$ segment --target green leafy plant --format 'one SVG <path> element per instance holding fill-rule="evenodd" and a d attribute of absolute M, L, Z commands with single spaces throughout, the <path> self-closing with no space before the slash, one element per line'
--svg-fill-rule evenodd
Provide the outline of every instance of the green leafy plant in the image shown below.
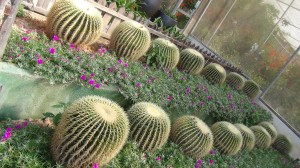
<path fill-rule="evenodd" d="M 196 159 L 199 159 L 207 155 L 212 148 L 213 144 L 213 135 L 210 129 L 203 121 L 198 118 L 194 116 L 185 116 L 178 118 L 173 124 L 171 129 L 171 133 L 170 137 L 172 141 L 180 146 L 184 153 Z"/>
<path fill-rule="evenodd" d="M 214 141 L 214 146 L 222 153 L 229 155 L 233 155 L 237 154 L 240 150 L 242 146 L 243 142 L 243 137 L 241 133 L 234 125 L 230 123 L 225 121 L 221 121 L 216 123 L 211 126 L 211 129 L 213 133 Z"/>
<path fill-rule="evenodd" d="M 271 137 L 270 135 L 264 127 L 260 126 L 253 126 L 249 128 L 253 131 L 253 132 L 255 136 L 255 143 L 257 147 L 265 149 L 270 147 L 271 143 Z"/>
<path fill-rule="evenodd" d="M 226 72 L 224 68 L 220 65 L 215 63 L 210 63 L 209 65 L 205 66 L 201 72 L 201 76 L 202 74 L 210 83 L 215 84 L 223 84 L 226 78 Z"/>
<path fill-rule="evenodd" d="M 287 154 L 286 155 L 290 153 L 292 149 L 292 145 L 291 140 L 284 135 L 280 134 L 276 137 L 276 139 L 272 145 L 275 148 L 281 153 L 283 154 Z"/>
<path fill-rule="evenodd" d="M 241 133 L 243 137 L 243 143 L 241 149 L 242 150 L 250 151 L 254 148 L 255 144 L 255 136 L 251 129 L 246 126 L 242 124 L 234 124 L 235 127 L 236 125 L 236 127 Z"/>
<path fill-rule="evenodd" d="M 112 35 L 110 43 L 110 48 L 114 51 L 115 51 L 117 56 L 120 57 L 124 57 L 128 59 L 128 60 L 135 61 L 137 60 L 146 53 L 150 46 L 151 40 L 150 34 L 147 28 L 139 23 L 131 20 L 127 21 L 125 21 L 118 25 L 113 32 Z"/>
<path fill-rule="evenodd" d="M 50 112 L 47 112 L 42 114 L 44 115 L 42 116 L 46 117 L 42 119 L 48 118 L 52 118 L 53 119 L 53 123 L 57 126 L 59 124 L 62 114 L 61 112 L 60 112 L 56 114 L 54 114 Z M 52 106 L 54 108 L 62 108 L 62 111 L 64 111 L 69 104 L 68 104 L 61 102 L 57 104 Z"/>
<path fill-rule="evenodd" d="M 166 143 L 170 133 L 171 125 L 170 119 L 164 110 L 156 105 L 148 102 L 140 102 L 133 105 L 127 112 L 129 118 L 130 124 L 130 135 L 132 139 L 138 143 L 140 147 L 144 150 L 152 151 L 158 148 L 160 148 Z"/>
<path fill-rule="evenodd" d="M 78 45 L 88 45 L 93 43 L 99 39 L 102 31 L 102 18 L 101 13 L 88 2 L 83 0 L 61 0 L 55 2 L 53 6 L 49 12 L 47 16 L 46 28 L 48 33 L 50 37 L 57 36 L 71 43 Z"/>
<path fill-rule="evenodd" d="M 65 110 L 62 116 L 61 121 L 55 129 L 52 140 L 51 152 L 54 160 L 68 167 L 91 167 L 94 163 L 98 163 L 100 165 L 105 165 L 121 150 L 127 139 L 129 132 L 129 122 L 127 117 L 122 108 L 115 103 L 105 98 L 94 96 L 87 96 L 76 101 Z"/>
<path fill-rule="evenodd" d="M 225 81 L 227 85 L 228 85 L 233 89 L 239 90 L 243 89 L 245 83 L 244 79 L 245 81 L 244 77 L 243 77 L 239 74 L 235 72 L 230 72 L 227 76 Z"/>
<path fill-rule="evenodd" d="M 274 142 L 277 136 L 277 134 L 278 134 L 276 129 L 272 123 L 265 121 L 260 123 L 257 125 L 264 127 L 270 135 L 271 137 L 271 144 Z"/>
<path fill-rule="evenodd" d="M 25 13 L 26 14 L 24 10 L 24 5 L 20 4 L 18 8 L 18 11 L 16 16 L 18 17 L 22 17 L 21 18 L 25 17 Z"/>
<path fill-rule="evenodd" d="M 192 74 L 199 74 L 204 66 L 205 64 L 205 60 L 203 56 L 197 51 L 191 48 L 187 48 L 187 49 L 182 50 L 180 54 L 180 58 L 178 66 L 181 70 L 184 70 Z"/>

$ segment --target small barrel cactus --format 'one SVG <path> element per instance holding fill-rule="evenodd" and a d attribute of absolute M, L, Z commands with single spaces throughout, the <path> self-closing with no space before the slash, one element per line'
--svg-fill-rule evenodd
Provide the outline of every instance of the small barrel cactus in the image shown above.
<path fill-rule="evenodd" d="M 287 154 L 291 152 L 290 151 L 292 150 L 292 145 L 291 140 L 284 135 L 280 134 L 279 134 L 274 142 L 272 146 L 276 149 L 283 154 Z"/>
<path fill-rule="evenodd" d="M 202 69 L 201 73 L 210 83 L 215 84 L 221 84 L 225 81 L 226 77 L 226 72 L 224 68 L 220 65 L 215 63 L 210 63 L 210 64 L 203 68 L 203 71 Z"/>
<path fill-rule="evenodd" d="M 152 41 L 152 46 L 148 53 L 147 52 L 148 58 L 146 58 L 157 65 L 157 66 L 165 68 L 171 70 L 175 68 L 178 63 L 179 59 L 179 50 L 177 46 L 168 40 L 166 39 L 160 38 L 158 38 Z"/>
<path fill-rule="evenodd" d="M 171 130 L 171 134 L 170 137 L 172 141 L 180 146 L 184 153 L 196 159 L 198 159 L 208 154 L 211 149 L 212 149 L 213 143 L 213 137 L 212 133 L 210 129 L 203 121 L 198 118 L 194 116 L 183 116 L 179 118 L 178 118 L 172 126 Z"/>
<path fill-rule="evenodd" d="M 266 129 L 261 126 L 253 126 L 249 128 L 253 131 L 253 132 L 255 136 L 255 143 L 257 147 L 267 149 L 265 148 L 269 148 L 271 144 L 271 137 L 269 133 L 268 133 Z"/>
<path fill-rule="evenodd" d="M 100 12 L 95 8 L 88 1 L 82 0 L 60 0 L 55 2 L 53 6 L 49 12 L 47 16 L 46 28 L 49 35 L 51 36 L 56 35 L 71 43 L 78 45 L 86 45 L 91 44 L 95 42 L 100 38 L 102 30 L 102 17 Z"/>
<path fill-rule="evenodd" d="M 107 164 L 122 148 L 126 141 L 129 134 L 129 121 L 125 113 L 121 107 L 108 99 L 96 96 L 87 96 L 76 101 L 63 112 L 60 123 L 55 129 L 54 134 L 52 139 L 51 150 L 52 155 L 55 161 L 68 167 L 92 167 L 92 163 L 97 163 L 101 166 Z"/>
<path fill-rule="evenodd" d="M 203 68 L 205 64 L 205 60 L 202 54 L 195 50 L 191 48 L 186 49 L 182 50 L 180 54 L 180 58 L 178 66 L 179 69 L 185 70 L 190 73 L 193 74 L 199 74 Z"/>
<path fill-rule="evenodd" d="M 110 42 L 110 48 L 114 51 L 115 51 L 117 56 L 120 57 L 124 57 L 131 61 L 135 61 L 137 60 L 146 53 L 150 46 L 151 41 L 151 37 L 149 32 L 147 28 L 141 24 L 137 22 L 132 20 L 128 20 L 121 23 L 116 27 L 112 34 Z"/>
<path fill-rule="evenodd" d="M 243 137 L 243 143 L 241 149 L 241 150 L 245 150 L 250 151 L 254 148 L 255 144 L 255 136 L 251 129 L 246 126 L 242 124 L 234 124 L 236 127 L 241 133 Z"/>
<path fill-rule="evenodd" d="M 244 77 L 239 74 L 235 72 L 230 72 L 227 76 L 225 81 L 230 87 L 234 89 L 239 90 L 243 89 L 245 81 L 244 82 Z"/>
<path fill-rule="evenodd" d="M 241 133 L 234 125 L 230 123 L 225 121 L 221 121 L 216 123 L 211 126 L 211 129 L 213 133 L 214 141 L 214 145 L 221 153 L 229 155 L 233 155 L 237 154 L 240 149 L 241 149 L 243 141 L 243 137 Z"/>
<path fill-rule="evenodd" d="M 243 90 L 243 91 L 246 95 L 252 99 L 256 97 L 259 93 L 260 89 L 259 85 L 255 83 L 255 82 L 251 80 L 247 80 L 244 85 Z"/>
<path fill-rule="evenodd" d="M 263 122 L 262 122 L 257 125 L 264 127 L 270 135 L 271 137 L 271 142 L 272 144 L 275 140 L 277 136 L 277 131 L 275 127 L 269 122 L 265 122 L 267 121 Z"/>
<path fill-rule="evenodd" d="M 165 111 L 161 108 L 154 104 L 146 102 L 141 102 L 133 105 L 127 112 L 129 117 L 130 123 L 130 137 L 138 143 L 140 147 L 144 150 L 152 151 L 163 146 L 167 141 L 170 131 L 171 127 L 171 123 L 169 118 Z"/>

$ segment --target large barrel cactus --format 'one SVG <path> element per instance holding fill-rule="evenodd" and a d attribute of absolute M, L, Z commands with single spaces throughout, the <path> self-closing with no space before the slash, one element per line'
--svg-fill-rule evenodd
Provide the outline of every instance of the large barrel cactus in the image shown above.
<path fill-rule="evenodd" d="M 251 80 L 247 80 L 244 85 L 243 90 L 243 91 L 248 97 L 252 99 L 256 97 L 259 93 L 260 89 L 259 85 L 255 83 L 255 82 Z"/>
<path fill-rule="evenodd" d="M 254 148 L 255 144 L 255 136 L 251 129 L 246 126 L 242 124 L 234 124 L 236 127 L 241 133 L 243 137 L 243 143 L 241 149 L 241 150 L 245 150 L 250 151 Z"/>
<path fill-rule="evenodd" d="M 179 50 L 177 46 L 168 40 L 166 39 L 160 38 L 158 38 L 152 41 L 152 46 L 147 55 L 148 55 L 148 58 L 146 58 L 152 62 L 150 63 L 155 63 L 157 66 L 165 68 L 171 70 L 175 68 L 178 63 L 179 59 Z"/>
<path fill-rule="evenodd" d="M 253 132 L 255 136 L 255 143 L 257 147 L 267 149 L 265 148 L 269 148 L 271 144 L 271 137 L 269 133 L 268 133 L 266 129 L 261 126 L 253 126 L 249 128 L 253 131 Z"/>
<path fill-rule="evenodd" d="M 50 36 L 56 35 L 71 43 L 78 45 L 86 45 L 91 44 L 98 40 L 101 34 L 102 30 L 102 17 L 100 12 L 95 8 L 86 0 L 60 0 L 55 2 L 53 6 L 49 12 L 47 16 L 47 20 L 46 25 L 47 31 Z"/>
<path fill-rule="evenodd" d="M 211 129 L 213 133 L 214 139 L 214 146 L 219 149 L 220 152 L 224 154 L 233 155 L 237 154 L 240 149 L 241 149 L 243 141 L 243 137 L 241 133 L 234 125 L 230 123 L 225 121 L 220 121 L 222 122 L 218 122 L 212 125 Z"/>
<path fill-rule="evenodd" d="M 138 143 L 140 147 L 144 150 L 152 151 L 163 146 L 167 141 L 170 132 L 171 126 L 169 117 L 163 109 L 154 104 L 146 102 L 141 102 L 132 106 L 127 112 L 129 117 L 130 123 L 130 137 Z"/>
<path fill-rule="evenodd" d="M 221 84 L 225 81 L 226 77 L 226 72 L 224 68 L 220 65 L 215 63 L 210 63 L 210 64 L 203 68 L 203 71 L 202 69 L 201 73 L 210 83 L 215 84 Z"/>
<path fill-rule="evenodd" d="M 265 128 L 270 135 L 271 137 L 271 142 L 272 144 L 275 140 L 277 136 L 277 131 L 275 127 L 269 122 L 264 121 L 266 122 L 262 122 L 257 125 L 259 125 Z"/>
<path fill-rule="evenodd" d="M 292 145 L 291 140 L 284 135 L 280 134 L 281 135 L 278 135 L 276 139 L 272 145 L 275 148 L 280 152 L 283 154 L 287 154 L 290 153 L 291 149 L 292 151 Z"/>
<path fill-rule="evenodd" d="M 121 23 L 116 27 L 112 34 L 110 42 L 110 48 L 114 51 L 115 51 L 117 56 L 120 57 L 124 57 L 131 61 L 133 61 L 137 60 L 146 53 L 150 46 L 151 40 L 150 34 L 147 28 L 141 24 L 137 22 L 132 20 L 128 20 Z"/>
<path fill-rule="evenodd" d="M 205 60 L 202 54 L 195 50 L 191 48 L 189 48 L 181 51 L 180 55 L 180 59 L 178 64 L 178 68 L 186 71 L 192 74 L 199 74 L 200 72 L 203 68 L 205 64 Z"/>
<path fill-rule="evenodd" d="M 227 76 L 225 81 L 230 87 L 234 89 L 239 90 L 243 89 L 245 81 L 244 82 L 244 77 L 239 74 L 235 72 L 230 72 Z"/>
<path fill-rule="evenodd" d="M 129 120 L 121 107 L 108 99 L 96 96 L 87 96 L 89 97 L 84 97 L 76 101 L 63 112 L 60 123 L 55 129 L 51 146 L 51 152 L 54 159 L 57 162 L 71 168 L 76 167 L 92 167 L 92 163 L 97 163 L 101 166 L 106 164 L 121 150 L 127 139 L 129 132 Z"/>
<path fill-rule="evenodd" d="M 172 141 L 180 146 L 184 153 L 196 159 L 198 159 L 208 154 L 211 149 L 212 149 L 213 143 L 213 137 L 212 133 L 210 129 L 203 121 L 198 118 L 194 116 L 184 116 L 179 118 L 178 118 L 172 126 L 171 130 L 171 134 L 170 137 Z"/>

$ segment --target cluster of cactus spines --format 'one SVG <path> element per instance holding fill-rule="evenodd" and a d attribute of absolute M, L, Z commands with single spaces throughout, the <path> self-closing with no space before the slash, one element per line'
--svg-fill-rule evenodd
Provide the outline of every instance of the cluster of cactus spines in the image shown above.
<path fill-rule="evenodd" d="M 202 54 L 195 50 L 191 48 L 187 48 L 187 49 L 182 50 L 180 54 L 180 59 L 178 64 L 178 68 L 185 70 L 192 74 L 199 74 L 203 68 L 205 64 L 205 60 Z"/>
<path fill-rule="evenodd" d="M 236 127 L 241 133 L 243 137 L 243 141 L 242 145 L 241 150 L 245 150 L 250 151 L 254 148 L 255 144 L 255 136 L 251 129 L 246 126 L 242 124 L 234 124 Z"/>
<path fill-rule="evenodd" d="M 234 89 L 239 90 L 243 89 L 244 85 L 245 82 L 244 77 L 239 74 L 235 72 L 230 72 L 227 76 L 225 81 L 230 87 Z"/>
<path fill-rule="evenodd" d="M 133 140 L 137 142 L 138 144 L 143 150 L 152 151 L 163 146 L 166 143 L 170 133 L 171 125 L 170 119 L 164 110 L 158 106 L 154 104 L 146 102 L 135 103 L 127 112 L 130 122 L 130 136 Z"/>
<path fill-rule="evenodd" d="M 251 80 L 247 80 L 244 85 L 243 90 L 243 91 L 246 95 L 252 99 L 256 97 L 259 93 L 260 89 L 259 85 L 255 83 L 255 82 Z"/>
<path fill-rule="evenodd" d="M 71 43 L 78 45 L 86 45 L 91 44 L 95 42 L 100 38 L 102 30 L 102 18 L 101 13 L 88 2 L 84 0 L 60 0 L 55 2 L 53 6 L 49 12 L 47 16 L 46 28 L 49 35 L 51 36 L 56 35 L 65 40 Z"/>
<path fill-rule="evenodd" d="M 277 136 L 277 131 L 275 127 L 269 122 L 264 121 L 266 122 L 262 122 L 257 125 L 259 125 L 265 128 L 270 135 L 271 137 L 271 142 L 272 144 L 275 140 Z"/>
<path fill-rule="evenodd" d="M 213 145 L 213 137 L 212 133 L 210 129 L 203 121 L 198 118 L 194 116 L 183 116 L 179 118 L 178 118 L 172 126 L 171 131 L 170 138 L 174 143 L 178 144 L 183 151 L 183 152 L 192 157 L 196 159 L 198 159 L 208 154 L 211 149 L 212 149 Z"/>
<path fill-rule="evenodd" d="M 223 84 L 224 80 L 225 82 L 226 76 L 226 72 L 224 68 L 220 65 L 215 63 L 210 63 L 210 64 L 203 68 L 203 71 L 202 69 L 201 73 L 210 83 L 215 84 Z"/>
<path fill-rule="evenodd" d="M 120 57 L 124 57 L 131 61 L 135 61 L 137 60 L 146 53 L 150 46 L 151 42 L 151 37 L 149 32 L 147 28 L 141 24 L 137 22 L 132 20 L 128 20 L 121 23 L 116 27 L 112 34 L 110 42 L 110 48 L 114 51 L 115 51 L 117 56 Z"/>
<path fill-rule="evenodd" d="M 265 148 L 269 148 L 271 144 L 271 137 L 270 135 L 264 127 L 260 126 L 254 126 L 250 127 L 250 128 L 253 132 L 255 136 L 255 143 L 257 147 L 267 149 Z"/>
<path fill-rule="evenodd" d="M 290 151 L 292 150 L 292 145 L 291 140 L 284 135 L 280 134 L 279 134 L 276 139 L 272 145 L 275 148 L 280 152 L 283 154 L 287 154 L 291 152 Z"/>
<path fill-rule="evenodd" d="M 214 141 L 214 145 L 221 153 L 229 155 L 233 155 L 237 154 L 240 149 L 241 149 L 243 141 L 243 137 L 241 133 L 234 125 L 230 123 L 225 121 L 220 121 L 222 122 L 217 122 L 211 126 L 211 129 L 213 133 Z"/>
<path fill-rule="evenodd" d="M 171 70 L 175 68 L 178 63 L 179 59 L 179 50 L 177 46 L 168 40 L 166 39 L 160 38 L 158 38 L 152 41 L 152 46 L 149 52 L 149 53 L 154 52 L 156 53 L 156 55 L 154 59 L 154 61 L 158 66 Z"/>
<path fill-rule="evenodd" d="M 55 129 L 54 134 L 52 139 L 51 150 L 52 155 L 55 161 L 68 167 L 92 167 L 92 163 L 97 163 L 101 166 L 107 164 L 122 148 L 126 141 L 129 134 L 129 121 L 124 111 L 119 105 L 105 98 L 96 96 L 87 96 L 76 101 L 63 112 L 60 123 Z"/>

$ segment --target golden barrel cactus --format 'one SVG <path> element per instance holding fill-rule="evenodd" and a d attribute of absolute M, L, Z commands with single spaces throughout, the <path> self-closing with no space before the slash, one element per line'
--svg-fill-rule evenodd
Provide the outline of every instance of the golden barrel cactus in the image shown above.
<path fill-rule="evenodd" d="M 179 68 L 188 72 L 192 74 L 199 74 L 203 68 L 205 64 L 205 60 L 202 54 L 195 50 L 191 48 L 187 48 L 187 49 L 182 50 L 180 54 L 180 59 L 178 64 L 178 68 Z"/>

